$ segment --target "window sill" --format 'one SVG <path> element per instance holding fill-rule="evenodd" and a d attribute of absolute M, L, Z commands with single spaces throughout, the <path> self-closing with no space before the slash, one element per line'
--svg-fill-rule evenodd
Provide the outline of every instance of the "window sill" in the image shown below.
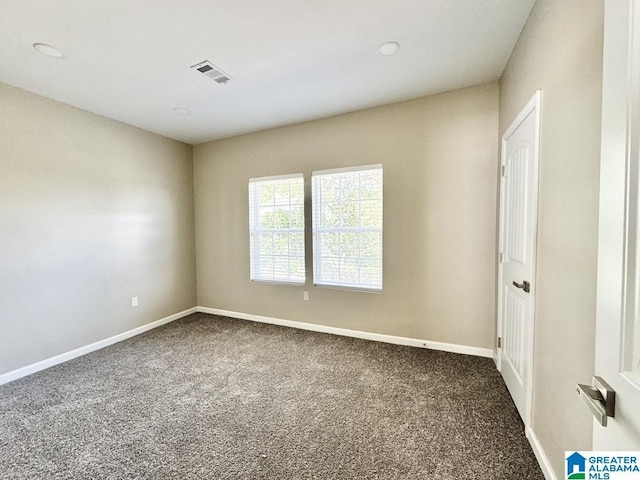
<path fill-rule="evenodd" d="M 317 284 L 313 284 L 314 287 L 330 289 L 335 290 L 341 290 L 348 291 L 365 293 L 382 294 L 384 290 L 380 289 L 369 288 L 357 286 L 338 285 L 328 284 Z"/>
<path fill-rule="evenodd" d="M 279 281 L 273 280 L 252 280 L 254 279 L 250 280 L 251 283 L 271 285 L 291 286 L 304 287 L 306 282 Z"/>

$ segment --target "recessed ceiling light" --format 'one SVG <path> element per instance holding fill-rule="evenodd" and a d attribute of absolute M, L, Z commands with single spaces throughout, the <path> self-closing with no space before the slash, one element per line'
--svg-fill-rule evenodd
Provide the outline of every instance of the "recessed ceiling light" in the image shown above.
<path fill-rule="evenodd" d="M 400 47 L 399 43 L 395 42 L 385 42 L 378 47 L 378 53 L 383 56 L 387 56 L 392 55 L 398 51 Z"/>
<path fill-rule="evenodd" d="M 191 112 L 188 109 L 180 107 L 174 107 L 173 110 L 174 113 L 181 115 L 187 115 Z"/>
<path fill-rule="evenodd" d="M 34 43 L 33 48 L 39 52 L 50 57 L 57 58 L 61 58 L 65 56 L 61 51 L 54 47 L 50 45 L 42 43 Z"/>

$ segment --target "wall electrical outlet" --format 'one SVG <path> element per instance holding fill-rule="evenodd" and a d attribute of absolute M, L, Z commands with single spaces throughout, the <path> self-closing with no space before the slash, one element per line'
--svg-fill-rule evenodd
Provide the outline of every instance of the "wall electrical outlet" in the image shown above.
<path fill-rule="evenodd" d="M 138 298 L 139 297 L 135 296 L 131 298 L 131 306 L 133 307 L 137 307 L 139 303 Z"/>
<path fill-rule="evenodd" d="M 309 292 L 307 291 L 303 291 L 303 299 L 304 301 L 308 301 L 309 299 Z"/>

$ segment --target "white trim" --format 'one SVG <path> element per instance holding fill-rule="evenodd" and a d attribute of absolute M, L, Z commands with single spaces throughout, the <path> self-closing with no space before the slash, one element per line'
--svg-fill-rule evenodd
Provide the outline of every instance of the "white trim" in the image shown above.
<path fill-rule="evenodd" d="M 530 444 L 546 480 L 558 480 L 558 479 L 544 450 L 535 433 L 531 427 L 526 427 L 525 434 Z"/>
<path fill-rule="evenodd" d="M 288 280 L 286 281 L 270 280 L 254 279 L 250 279 L 250 282 L 256 284 L 280 285 L 287 286 L 305 286 L 305 280 L 297 281 Z"/>
<path fill-rule="evenodd" d="M 249 178 L 249 183 L 253 183 L 271 181 L 283 180 L 297 178 L 304 178 L 303 173 L 293 173 L 295 174 L 276 175 L 272 176 L 260 177 Z"/>
<path fill-rule="evenodd" d="M 93 343 L 73 350 L 17 369 L 0 375 L 0 385 L 10 382 L 53 366 L 87 354 L 127 339 L 181 318 L 198 311 L 196 306 L 188 309 L 161 319 Z"/>
<path fill-rule="evenodd" d="M 383 204 L 384 174 L 382 164 L 361 166 L 312 172 L 311 194 L 312 202 L 313 285 L 341 288 L 357 291 L 374 291 L 381 292 L 383 288 L 383 259 L 384 255 L 383 238 L 384 209 Z M 340 258 L 343 247 L 342 238 L 338 240 L 338 252 L 331 252 L 325 248 L 323 238 L 327 235 L 338 233 L 360 235 L 364 233 L 373 234 L 379 238 L 379 247 L 375 256 L 364 258 L 360 247 L 357 253 L 353 252 L 350 261 L 354 261 L 362 266 L 365 262 L 370 262 L 369 267 L 374 269 L 375 273 L 379 274 L 379 278 L 372 277 L 363 281 L 361 277 L 362 270 L 358 270 L 358 278 L 349 283 L 339 281 L 344 272 L 344 263 L 338 258 L 335 273 L 324 268 L 325 260 L 330 260 L 336 261 L 336 255 Z M 341 193 L 335 198 L 330 201 L 325 198 L 324 183 L 324 178 L 334 175 L 340 178 L 340 183 L 347 177 L 354 177 L 359 183 L 363 172 L 373 172 L 376 184 L 380 187 L 379 196 L 367 199 L 362 199 L 362 192 L 358 192 L 356 199 L 346 200 Z M 346 226 L 330 227 L 325 226 L 325 206 L 334 203 L 341 212 L 348 203 L 358 203 L 358 222 L 362 224 L 363 204 L 371 203 L 380 214 L 379 224 L 363 227 Z"/>
<path fill-rule="evenodd" d="M 506 167 L 506 150 L 505 146 L 508 139 L 526 118 L 533 113 L 535 114 L 535 133 L 534 150 L 532 158 L 535 163 L 533 178 L 532 182 L 535 188 L 532 194 L 532 215 L 535 220 L 531 234 L 533 238 L 532 260 L 532 281 L 530 314 L 531 320 L 525 341 L 527 342 L 526 351 L 529 356 L 528 368 L 526 373 L 525 384 L 525 417 L 523 421 L 525 427 L 530 427 L 532 420 L 533 386 L 535 319 L 535 305 L 537 286 L 537 243 L 539 187 L 540 140 L 541 124 L 541 104 L 542 90 L 537 90 L 520 112 L 502 136 L 501 143 L 501 166 Z M 503 279 L 503 263 L 499 257 L 498 262 L 498 285 L 497 328 L 498 336 L 504 338 L 502 321 L 503 293 L 502 283 Z M 504 175 L 500 176 L 500 219 L 498 252 L 504 252 L 503 238 L 504 188 Z M 501 349 L 497 351 L 497 369 L 502 372 L 502 359 Z"/>
<path fill-rule="evenodd" d="M 183 311 L 91 344 L 0 375 L 0 385 L 4 384 L 103 348 L 140 334 L 197 312 L 212 314 L 305 330 L 357 338 L 394 344 L 471 355 L 495 359 L 496 352 L 491 349 L 453 344 L 373 333 L 280 319 L 213 308 L 198 306 Z M 558 480 L 553 472 L 549 460 L 531 427 L 527 427 L 524 432 L 532 447 L 534 453 L 547 480 Z"/>
<path fill-rule="evenodd" d="M 382 334 L 347 329 L 316 324 L 312 324 L 257 315 L 206 307 L 198 306 L 197 311 L 199 312 L 270 324 L 311 331 L 369 340 L 393 344 L 464 354 L 482 357 L 491 358 L 493 354 L 493 349 L 461 345 Z"/>
<path fill-rule="evenodd" d="M 542 90 L 537 90 L 525 105 L 511 124 L 502 136 L 503 139 L 509 138 L 526 118 L 535 110 L 540 110 L 540 107 Z M 504 162 L 501 163 L 504 165 Z"/>
<path fill-rule="evenodd" d="M 287 285 L 304 285 L 306 277 L 304 255 L 296 255 L 292 253 L 290 243 L 292 234 L 298 234 L 302 236 L 303 244 L 305 239 L 304 216 L 304 179 L 303 174 L 294 174 L 284 175 L 277 177 L 262 177 L 249 179 L 248 192 L 249 261 L 249 278 L 251 282 L 260 282 Z M 269 228 L 262 225 L 260 213 L 263 208 L 270 210 L 274 215 L 282 207 L 289 211 L 293 208 L 297 208 L 302 217 L 302 223 L 298 226 L 291 225 L 281 228 Z M 288 192 L 283 198 L 278 198 L 277 192 L 274 191 L 272 201 L 262 206 L 259 198 L 262 185 L 274 185 L 278 181 L 288 183 Z M 262 253 L 262 235 L 265 234 L 271 237 L 271 244 L 274 240 L 273 234 L 285 234 L 289 243 L 286 249 L 286 253 L 277 253 L 273 244 L 271 253 Z M 287 259 L 288 263 L 285 272 L 278 272 L 276 258 Z M 300 186 L 302 197 L 297 199 L 292 198 L 292 190 L 294 186 Z M 302 272 L 291 269 L 291 261 L 296 259 L 301 262 Z M 264 260 L 270 260 L 271 265 L 270 272 L 261 271 L 260 266 Z M 301 278 L 296 278 L 301 274 Z"/>
<path fill-rule="evenodd" d="M 354 286 L 346 284 L 335 283 L 331 284 L 327 283 L 313 283 L 314 287 L 330 289 L 335 290 L 343 290 L 355 292 L 368 293 L 382 294 L 383 292 L 382 287 L 374 287 L 368 288 L 365 286 Z"/>
<path fill-rule="evenodd" d="M 322 170 L 312 171 L 312 176 L 333 174 L 338 173 L 343 173 L 356 172 L 368 170 L 374 170 L 383 169 L 383 164 L 379 163 L 380 164 L 374 164 L 353 166 L 337 168 L 329 169 Z"/>

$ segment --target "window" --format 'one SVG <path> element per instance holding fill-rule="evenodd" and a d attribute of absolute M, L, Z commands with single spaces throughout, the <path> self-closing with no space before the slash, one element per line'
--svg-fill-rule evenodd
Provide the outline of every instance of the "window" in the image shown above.
<path fill-rule="evenodd" d="M 383 201 L 383 172 L 382 165 L 371 165 L 352 168 L 318 171 L 312 173 L 313 238 L 314 285 L 333 286 L 363 290 L 382 291 Z"/>
<path fill-rule="evenodd" d="M 304 182 L 302 174 L 284 176 L 249 179 L 250 276 L 252 281 L 259 281 L 301 284 L 305 283 L 304 193 Z"/>

